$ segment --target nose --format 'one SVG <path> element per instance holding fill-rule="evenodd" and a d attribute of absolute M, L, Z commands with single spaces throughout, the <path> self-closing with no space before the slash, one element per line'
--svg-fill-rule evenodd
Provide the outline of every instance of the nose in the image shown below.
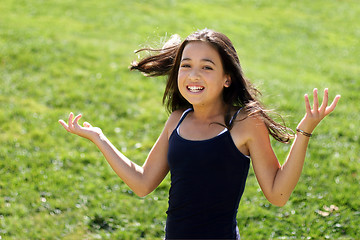
<path fill-rule="evenodd" d="M 191 70 L 188 76 L 190 78 L 188 79 L 194 80 L 198 80 L 200 78 L 198 70 L 194 68 L 194 69 Z"/>

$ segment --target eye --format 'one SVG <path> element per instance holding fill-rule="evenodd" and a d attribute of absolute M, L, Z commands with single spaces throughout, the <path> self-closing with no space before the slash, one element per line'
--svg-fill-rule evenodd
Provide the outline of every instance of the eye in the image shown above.
<path fill-rule="evenodd" d="M 214 69 L 210 66 L 204 66 L 203 69 L 208 70 L 212 70 Z"/>
<path fill-rule="evenodd" d="M 184 68 L 189 68 L 192 67 L 188 64 L 183 64 L 179 67 Z"/>

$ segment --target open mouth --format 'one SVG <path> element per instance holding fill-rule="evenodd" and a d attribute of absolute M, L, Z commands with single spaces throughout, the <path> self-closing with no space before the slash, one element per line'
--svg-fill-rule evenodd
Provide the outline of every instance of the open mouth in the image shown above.
<path fill-rule="evenodd" d="M 190 92 L 195 93 L 201 92 L 204 88 L 203 86 L 187 86 L 187 88 Z"/>

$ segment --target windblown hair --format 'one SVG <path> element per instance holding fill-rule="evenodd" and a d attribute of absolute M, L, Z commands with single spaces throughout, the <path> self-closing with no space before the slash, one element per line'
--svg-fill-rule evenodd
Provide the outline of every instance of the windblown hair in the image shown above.
<path fill-rule="evenodd" d="M 275 122 L 268 114 L 269 110 L 266 110 L 257 97 L 260 93 L 244 76 L 237 53 L 232 43 L 228 37 L 221 33 L 207 29 L 203 29 L 188 36 L 182 43 L 178 35 L 173 35 L 163 48 L 159 49 L 143 48 L 136 52 L 149 51 L 155 53 L 142 59 L 138 62 L 132 62 L 130 70 L 138 70 L 146 76 L 167 76 L 167 82 L 163 98 L 163 102 L 169 112 L 188 108 L 193 106 L 180 94 L 177 81 L 179 68 L 183 51 L 186 45 L 191 42 L 199 41 L 208 43 L 215 48 L 218 52 L 222 61 L 224 73 L 231 77 L 231 85 L 223 90 L 223 99 L 228 108 L 228 112 L 224 117 L 226 127 L 230 130 L 233 124 L 230 120 L 231 116 L 230 111 L 234 109 L 244 108 L 247 113 L 247 116 L 256 115 L 260 116 L 263 120 L 270 134 L 275 139 L 280 142 L 288 143 L 293 136 L 293 131 L 285 126 L 283 119 L 282 124 Z"/>

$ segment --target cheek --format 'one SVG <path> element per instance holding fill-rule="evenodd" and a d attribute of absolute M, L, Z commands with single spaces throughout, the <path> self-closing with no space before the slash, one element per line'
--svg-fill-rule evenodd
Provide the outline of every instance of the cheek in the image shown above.
<path fill-rule="evenodd" d="M 180 70 L 178 72 L 178 79 L 183 78 L 184 74 L 184 71 Z"/>
<path fill-rule="evenodd" d="M 183 93 L 182 94 L 182 89 L 181 85 L 182 87 L 184 80 L 183 82 L 184 77 L 182 76 L 180 72 L 179 72 L 177 80 L 177 88 L 182 95 Z"/>
<path fill-rule="evenodd" d="M 177 80 L 178 86 L 182 85 L 180 84 L 183 83 L 186 76 L 186 75 L 183 71 L 179 71 L 178 74 Z"/>

